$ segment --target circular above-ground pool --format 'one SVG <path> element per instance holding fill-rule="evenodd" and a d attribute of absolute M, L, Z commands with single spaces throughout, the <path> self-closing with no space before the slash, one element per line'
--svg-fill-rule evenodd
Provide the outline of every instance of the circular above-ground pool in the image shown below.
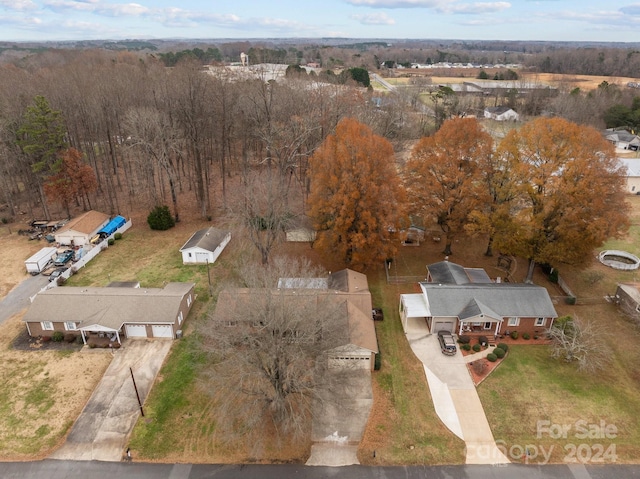
<path fill-rule="evenodd" d="M 600 262 L 607 266 L 620 270 L 636 270 L 640 265 L 640 258 L 626 251 L 614 250 L 606 250 L 599 253 L 598 258 Z"/>

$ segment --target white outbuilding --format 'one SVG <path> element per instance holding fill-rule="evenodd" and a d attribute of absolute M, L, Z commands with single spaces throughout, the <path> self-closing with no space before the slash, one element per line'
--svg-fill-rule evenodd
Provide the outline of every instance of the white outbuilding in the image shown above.
<path fill-rule="evenodd" d="M 231 232 L 211 227 L 200 230 L 193 234 L 180 250 L 183 260 L 183 264 L 210 264 L 214 263 L 231 239 Z"/>

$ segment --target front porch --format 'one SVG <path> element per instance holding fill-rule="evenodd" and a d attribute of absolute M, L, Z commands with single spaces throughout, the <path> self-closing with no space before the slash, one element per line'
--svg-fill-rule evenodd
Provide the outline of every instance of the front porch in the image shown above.
<path fill-rule="evenodd" d="M 458 336 L 462 335 L 471 336 L 485 336 L 489 339 L 494 339 L 499 336 L 500 328 L 502 323 L 502 319 L 489 318 L 485 318 L 481 321 L 475 318 L 468 320 L 460 320 L 456 332 Z"/>
<path fill-rule="evenodd" d="M 109 345 L 118 344 L 116 347 L 120 347 L 121 343 L 121 331 L 100 325 L 96 324 L 95 324 L 79 328 L 84 344 L 90 347 L 109 347 Z"/>

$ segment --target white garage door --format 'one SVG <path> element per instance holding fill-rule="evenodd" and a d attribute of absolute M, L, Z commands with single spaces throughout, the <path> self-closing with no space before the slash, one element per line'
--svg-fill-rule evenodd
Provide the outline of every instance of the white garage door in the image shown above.
<path fill-rule="evenodd" d="M 451 333 L 453 330 L 453 322 L 445 322 L 437 321 L 439 322 L 435 322 L 435 326 L 432 333 L 436 333 L 440 331 L 447 331 Z"/>
<path fill-rule="evenodd" d="M 173 328 L 169 325 L 152 325 L 152 332 L 154 338 L 173 338 Z"/>
<path fill-rule="evenodd" d="M 207 260 L 209 256 L 209 254 L 205 252 L 206 253 L 200 252 L 196 252 L 195 254 L 196 262 L 199 263 L 207 263 Z"/>
<path fill-rule="evenodd" d="M 146 326 L 144 325 L 130 324 L 126 324 L 126 334 L 128 338 L 147 338 Z"/>
<path fill-rule="evenodd" d="M 371 369 L 371 361 L 370 356 L 363 357 L 365 356 L 349 355 L 329 357 L 329 368 L 356 369 Z"/>

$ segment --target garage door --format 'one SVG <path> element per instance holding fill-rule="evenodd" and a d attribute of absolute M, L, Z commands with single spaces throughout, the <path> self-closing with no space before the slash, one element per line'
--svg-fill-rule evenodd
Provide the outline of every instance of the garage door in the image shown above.
<path fill-rule="evenodd" d="M 146 326 L 144 325 L 130 324 L 126 324 L 126 334 L 128 338 L 147 338 Z"/>
<path fill-rule="evenodd" d="M 171 325 L 152 325 L 152 333 L 154 338 L 173 338 L 173 330 Z"/>
<path fill-rule="evenodd" d="M 371 369 L 371 361 L 370 356 L 351 356 L 345 355 L 343 356 L 339 356 L 329 357 L 329 368 L 354 369 Z"/>
<path fill-rule="evenodd" d="M 195 255 L 197 264 L 198 263 L 207 263 L 207 258 L 208 260 L 209 255 L 208 253 L 196 252 Z"/>
<path fill-rule="evenodd" d="M 432 333 L 436 333 L 440 331 L 447 331 L 451 333 L 453 330 L 453 322 L 445 322 L 437 321 L 439 322 L 435 322 L 435 326 Z"/>

